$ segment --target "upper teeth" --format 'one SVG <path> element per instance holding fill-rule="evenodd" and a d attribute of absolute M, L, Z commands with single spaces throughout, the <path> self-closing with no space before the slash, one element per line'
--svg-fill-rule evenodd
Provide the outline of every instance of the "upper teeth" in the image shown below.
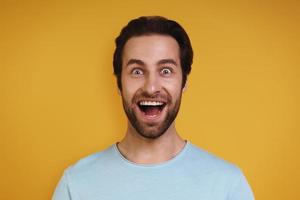
<path fill-rule="evenodd" d="M 163 102 L 153 101 L 142 101 L 138 104 L 142 105 L 151 106 L 158 106 L 163 105 Z"/>

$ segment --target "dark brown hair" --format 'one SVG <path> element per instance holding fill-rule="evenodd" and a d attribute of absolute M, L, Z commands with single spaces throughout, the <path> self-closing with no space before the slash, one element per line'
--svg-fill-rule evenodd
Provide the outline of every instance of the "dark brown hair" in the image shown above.
<path fill-rule="evenodd" d="M 115 39 L 116 48 L 114 54 L 113 61 L 114 73 L 117 78 L 118 89 L 122 90 L 121 80 L 122 64 L 122 53 L 125 45 L 127 41 L 131 38 L 135 36 L 139 36 L 152 34 L 156 34 L 167 35 L 172 37 L 178 42 L 180 49 L 180 59 L 182 70 L 182 87 L 184 87 L 186 82 L 187 77 L 190 72 L 193 59 L 193 52 L 189 37 L 183 28 L 176 22 L 165 18 L 160 16 L 143 16 L 136 19 L 131 20 L 121 31 L 120 35 Z"/>

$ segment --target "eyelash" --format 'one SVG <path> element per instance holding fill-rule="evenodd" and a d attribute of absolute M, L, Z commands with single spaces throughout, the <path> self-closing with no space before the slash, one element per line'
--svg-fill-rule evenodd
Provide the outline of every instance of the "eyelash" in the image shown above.
<path fill-rule="evenodd" d="M 163 75 L 169 75 L 173 73 L 173 69 L 168 67 L 165 67 L 161 69 L 160 73 Z M 142 70 L 138 68 L 134 68 L 133 70 L 132 68 L 131 74 L 134 75 L 138 76 L 139 75 L 143 75 L 143 70 Z M 168 71 L 168 73 L 164 73 L 164 71 Z"/>
<path fill-rule="evenodd" d="M 143 74 L 143 71 L 141 69 L 135 68 L 131 71 L 131 74 L 135 75 L 139 75 Z M 139 72 L 139 74 L 138 74 L 134 72 Z"/>
<path fill-rule="evenodd" d="M 168 75 L 169 74 L 173 73 L 173 70 L 170 68 L 166 67 L 162 69 L 161 72 L 162 74 L 166 74 L 164 73 L 162 72 L 166 70 L 168 71 Z"/>

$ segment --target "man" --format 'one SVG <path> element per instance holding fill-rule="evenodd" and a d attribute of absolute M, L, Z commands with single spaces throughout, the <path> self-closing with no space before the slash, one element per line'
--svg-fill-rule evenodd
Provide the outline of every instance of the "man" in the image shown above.
<path fill-rule="evenodd" d="M 53 196 L 53 200 L 115 200 L 119 199 L 134 200 L 180 200 L 184 199 L 191 200 L 250 200 L 254 199 L 253 195 L 242 172 L 236 167 L 202 150 L 179 136 L 176 130 L 174 121 L 179 110 L 182 93 L 185 89 L 188 74 L 191 70 L 193 52 L 188 36 L 182 27 L 174 21 L 162 17 L 154 16 L 152 17 L 142 17 L 130 21 L 128 25 L 124 27 L 116 40 L 116 46 L 113 64 L 119 91 L 122 98 L 124 110 L 128 118 L 128 127 L 124 139 L 103 151 L 87 157 L 81 160 L 66 170 Z"/>

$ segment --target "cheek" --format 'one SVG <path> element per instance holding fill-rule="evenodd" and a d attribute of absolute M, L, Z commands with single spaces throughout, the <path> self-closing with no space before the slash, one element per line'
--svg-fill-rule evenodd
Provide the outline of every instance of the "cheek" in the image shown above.
<path fill-rule="evenodd" d="M 164 80 L 164 84 L 172 91 L 177 91 L 177 93 L 181 93 L 182 87 L 182 83 L 183 79 L 181 70 L 177 70 L 175 74 L 169 78 Z"/>
<path fill-rule="evenodd" d="M 132 98 L 136 92 L 140 87 L 140 83 L 138 81 L 134 81 L 133 79 L 122 78 L 121 81 L 122 79 L 122 94 L 123 98 L 126 98 L 127 100 Z"/>
<path fill-rule="evenodd" d="M 165 88 L 171 96 L 172 96 L 173 100 L 178 98 L 181 95 L 182 91 L 182 86 L 180 81 L 175 81 L 177 82 L 170 82 L 165 84 Z"/>

